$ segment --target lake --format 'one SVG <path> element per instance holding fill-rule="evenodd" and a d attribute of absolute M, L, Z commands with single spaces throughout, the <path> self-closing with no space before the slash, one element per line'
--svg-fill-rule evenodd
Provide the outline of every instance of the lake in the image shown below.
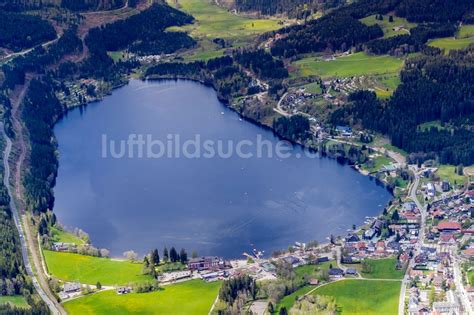
<path fill-rule="evenodd" d="M 102 101 L 72 110 L 56 124 L 55 131 L 59 146 L 59 172 L 55 189 L 55 212 L 60 222 L 70 228 L 78 227 L 88 232 L 95 247 L 108 248 L 113 256 L 121 256 L 124 251 L 131 250 L 144 254 L 154 248 L 174 247 L 203 255 L 216 255 L 237 259 L 245 252 L 250 253 L 254 247 L 268 254 L 277 249 L 285 249 L 296 241 L 305 242 L 311 240 L 325 241 L 330 234 L 342 234 L 354 224 L 362 224 L 366 216 L 379 215 L 391 196 L 385 188 L 347 166 L 340 165 L 334 159 L 309 157 L 299 146 L 286 151 L 284 156 L 258 153 L 256 142 L 265 143 L 268 152 L 280 144 L 279 139 L 270 131 L 241 119 L 238 115 L 219 102 L 213 89 L 192 81 L 148 81 L 132 80 L 128 85 L 116 90 Z M 198 139 L 203 142 L 239 145 L 241 150 L 231 155 L 218 154 L 206 156 L 191 145 L 176 154 L 177 149 L 163 150 L 170 144 Z M 145 153 L 123 142 L 131 138 L 143 137 L 147 141 Z M 156 145 L 159 141 L 166 146 Z"/>

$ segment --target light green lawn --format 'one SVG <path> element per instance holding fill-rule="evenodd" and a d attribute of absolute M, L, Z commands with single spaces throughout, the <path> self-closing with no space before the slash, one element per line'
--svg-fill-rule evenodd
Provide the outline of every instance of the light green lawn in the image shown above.
<path fill-rule="evenodd" d="M 95 294 L 65 303 L 64 306 L 67 312 L 72 315 L 76 314 L 80 315 L 85 314 L 92 315 L 97 314 L 173 314 L 173 315 L 186 314 L 207 315 L 218 293 L 221 282 L 217 282 L 207 283 L 200 280 L 193 280 L 178 284 L 167 286 L 161 290 L 156 292 L 139 294 L 134 293 L 123 295 L 119 295 L 114 291 L 107 291 Z"/>
<path fill-rule="evenodd" d="M 456 50 L 465 48 L 474 43 L 474 25 L 462 25 L 458 33 L 455 37 L 451 37 L 441 38 L 435 39 L 428 42 L 428 45 L 446 50 L 446 53 L 451 50 Z"/>
<path fill-rule="evenodd" d="M 324 78 L 333 77 L 345 77 L 382 74 L 396 74 L 402 69 L 404 61 L 400 59 L 386 55 L 380 56 L 369 56 L 363 52 L 359 52 L 346 56 L 340 57 L 335 60 L 325 61 L 319 58 L 311 57 L 305 58 L 297 61 L 293 64 L 298 68 L 298 75 L 304 77 L 312 75 L 320 76 Z"/>
<path fill-rule="evenodd" d="M 44 255 L 49 273 L 62 280 L 73 281 L 78 281 L 84 284 L 96 284 L 98 280 L 103 285 L 121 285 L 136 282 L 143 282 L 151 279 L 151 277 L 142 274 L 142 264 L 97 257 L 87 256 L 71 253 L 67 253 L 44 250 Z"/>
<path fill-rule="evenodd" d="M 304 85 L 305 89 L 306 87 L 306 92 L 315 94 L 319 94 L 322 93 L 322 90 L 319 83 L 318 82 L 315 82 Z"/>
<path fill-rule="evenodd" d="M 393 16 L 393 22 L 389 22 L 389 18 L 388 15 L 384 15 L 382 21 L 375 19 L 375 14 L 359 20 L 363 23 L 369 26 L 377 24 L 382 28 L 384 34 L 384 38 L 386 38 L 409 33 L 404 29 L 410 29 L 414 28 L 418 24 L 409 22 L 404 18 Z M 393 28 L 401 26 L 405 28 L 400 30 L 396 31 Z"/>
<path fill-rule="evenodd" d="M 373 167 L 368 167 L 367 163 L 362 165 L 363 169 L 364 169 L 370 172 L 374 172 L 379 171 L 381 167 L 385 165 L 389 165 L 393 162 L 391 158 L 384 156 L 378 156 L 373 159 Z"/>
<path fill-rule="evenodd" d="M 421 132 L 422 131 L 429 131 L 431 128 L 436 127 L 436 129 L 441 130 L 445 129 L 443 125 L 442 125 L 440 120 L 436 120 L 438 121 L 432 121 L 421 124 L 418 126 Z"/>
<path fill-rule="evenodd" d="M 246 18 L 235 15 L 223 8 L 216 6 L 212 0 L 178 0 L 179 8 L 195 17 L 196 21 L 194 25 L 185 26 L 181 29 L 190 30 L 192 35 L 199 37 L 233 39 L 248 39 L 253 36 L 258 35 L 265 32 L 274 30 L 283 27 L 277 23 L 282 20 L 272 19 L 254 19 Z M 172 6 L 175 1 L 168 1 Z"/>
<path fill-rule="evenodd" d="M 458 184 L 462 184 L 466 180 L 466 176 L 459 175 L 455 173 L 456 166 L 452 165 L 442 165 L 440 166 L 439 166 L 437 171 L 436 173 L 440 178 L 441 180 L 448 179 L 451 184 L 457 183 Z"/>
<path fill-rule="evenodd" d="M 444 49 L 447 51 L 453 50 L 457 50 L 465 48 L 474 43 L 474 37 L 457 39 L 452 37 L 448 38 L 441 38 L 429 41 L 428 45 L 439 48 Z"/>
<path fill-rule="evenodd" d="M 465 25 L 462 25 L 458 33 L 458 36 L 456 37 L 460 38 L 473 37 L 474 35 L 474 25 L 469 25 L 463 24 Z"/>
<path fill-rule="evenodd" d="M 21 308 L 29 308 L 29 306 L 26 301 L 24 297 L 20 295 L 16 295 L 14 296 L 0 296 L 0 305 L 3 304 L 8 304 Z"/>
<path fill-rule="evenodd" d="M 79 245 L 83 245 L 84 241 L 71 233 L 61 230 L 55 227 L 52 227 L 51 230 L 52 236 L 51 240 L 54 242 L 72 243 L 73 244 Z"/>
<path fill-rule="evenodd" d="M 370 259 L 366 260 L 369 265 L 371 265 L 373 269 L 371 273 L 367 273 L 361 272 L 361 274 L 364 278 L 373 279 L 403 279 L 405 272 L 405 270 L 399 270 L 395 269 L 397 261 L 396 258 L 388 258 L 386 259 Z"/>
<path fill-rule="evenodd" d="M 359 280 L 349 280 L 338 281 L 327 285 L 317 289 L 311 294 L 318 295 L 332 296 L 336 298 L 336 302 L 339 312 L 344 315 L 349 314 L 359 314 L 363 315 L 376 314 L 380 314 L 389 315 L 398 313 L 398 305 L 401 283 L 394 281 L 381 281 Z"/>

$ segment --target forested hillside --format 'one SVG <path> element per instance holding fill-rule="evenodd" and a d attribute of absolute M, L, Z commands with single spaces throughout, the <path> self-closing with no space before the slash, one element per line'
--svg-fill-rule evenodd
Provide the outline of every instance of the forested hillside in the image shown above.
<path fill-rule="evenodd" d="M 390 100 L 386 101 L 377 99 L 374 93 L 365 91 L 356 92 L 349 97 L 351 105 L 340 108 L 332 116 L 332 122 L 336 124 L 349 123 L 353 125 L 361 124 L 363 127 L 381 132 L 390 136 L 393 144 L 409 152 L 418 153 L 417 158 L 421 160 L 438 156 L 442 163 L 470 165 L 474 163 L 474 133 L 472 128 L 474 119 L 474 47 L 461 51 L 454 51 L 446 56 L 440 52 L 429 55 L 421 55 L 408 60 L 406 68 L 401 73 L 402 82 Z M 421 124 L 438 120 L 440 125 L 425 129 L 420 128 Z"/>
<path fill-rule="evenodd" d="M 44 42 L 56 38 L 56 33 L 53 27 L 49 22 L 44 20 L 37 16 L 8 12 L 0 10 L 0 48 L 6 48 L 15 51 L 19 51 L 23 49 L 32 47 Z"/>
<path fill-rule="evenodd" d="M 453 35 L 457 27 L 457 23 L 469 19 L 474 11 L 474 2 L 467 0 L 435 1 L 395 0 L 383 0 L 377 1 L 361 0 L 333 11 L 319 19 L 311 21 L 304 25 L 291 26 L 278 32 L 284 36 L 274 44 L 271 52 L 275 55 L 288 57 L 311 52 L 321 52 L 328 49 L 334 51 L 346 50 L 352 47 L 360 50 L 366 47 L 362 44 L 367 44 L 367 48 L 370 52 L 377 53 L 394 52 L 398 49 L 405 53 L 421 50 L 423 46 L 430 38 Z M 386 14 L 394 11 L 398 16 L 405 17 L 408 21 L 422 23 L 408 34 L 382 39 L 383 33 L 377 24 L 370 26 L 362 24 L 359 19 L 375 14 Z"/>
<path fill-rule="evenodd" d="M 62 7 L 74 11 L 101 10 L 106 10 L 115 9 L 121 7 L 125 4 L 125 0 L 0 0 L 0 7 L 6 10 L 13 11 L 18 11 L 28 9 L 36 9 L 43 8 L 49 6 L 53 6 Z M 135 1 L 129 1 L 131 3 Z"/>

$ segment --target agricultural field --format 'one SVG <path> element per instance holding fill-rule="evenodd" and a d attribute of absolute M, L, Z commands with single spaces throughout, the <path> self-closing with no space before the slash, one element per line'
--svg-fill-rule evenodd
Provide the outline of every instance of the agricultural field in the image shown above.
<path fill-rule="evenodd" d="M 363 23 L 369 26 L 377 24 L 382 28 L 384 34 L 384 38 L 387 38 L 399 35 L 409 34 L 409 30 L 417 26 L 417 24 L 408 22 L 406 19 L 394 16 L 393 17 L 393 22 L 389 22 L 389 15 L 384 15 L 382 20 L 376 20 L 376 15 L 372 15 L 367 17 L 360 20 Z"/>
<path fill-rule="evenodd" d="M 89 284 L 93 285 L 100 281 L 102 285 L 122 285 L 135 282 L 143 282 L 151 279 L 151 277 L 142 274 L 142 263 L 133 263 L 129 261 L 115 260 L 111 259 L 80 255 L 79 254 L 59 252 L 44 250 L 44 255 L 49 273 L 61 280 L 72 281 L 78 281 L 84 284 Z"/>
<path fill-rule="evenodd" d="M 248 43 L 257 35 L 270 31 L 278 29 L 284 26 L 284 21 L 279 19 L 254 19 L 242 17 L 231 13 L 227 9 L 219 7 L 210 0 L 178 0 L 176 1 L 168 0 L 169 4 L 178 8 L 194 16 L 196 20 L 194 24 L 178 28 L 176 27 L 170 28 L 170 30 L 176 30 L 187 31 L 191 36 L 199 41 L 198 47 L 194 50 L 192 55 L 185 55 L 185 59 L 189 60 L 202 59 L 208 59 L 222 55 L 224 49 L 211 41 L 216 38 L 221 38 L 231 43 L 233 48 L 243 46 Z"/>
<path fill-rule="evenodd" d="M 474 43 L 474 25 L 462 25 L 456 36 L 452 37 L 440 38 L 429 41 L 428 44 L 431 46 L 440 48 L 445 49 L 446 53 L 452 50 L 456 50 L 465 48 Z"/>
<path fill-rule="evenodd" d="M 0 305 L 5 304 L 9 304 L 12 306 L 18 307 L 21 308 L 29 308 L 29 306 L 26 301 L 24 297 L 20 295 L 15 295 L 13 296 L 0 296 Z"/>
<path fill-rule="evenodd" d="M 89 315 L 112 314 L 173 314 L 177 315 L 182 314 L 207 314 L 216 298 L 221 284 L 221 282 L 217 282 L 207 283 L 200 280 L 193 280 L 178 284 L 167 286 L 158 291 L 140 294 L 134 293 L 123 295 L 118 295 L 114 290 L 106 291 L 70 301 L 65 303 L 64 306 L 67 312 L 72 315 L 91 314 Z"/>
<path fill-rule="evenodd" d="M 316 295 L 335 296 L 339 313 L 344 315 L 349 314 L 362 314 L 366 315 L 373 314 L 384 314 L 386 315 L 398 313 L 398 305 L 401 283 L 397 281 L 382 281 L 360 280 L 351 280 L 347 280 L 339 281 L 328 284 L 317 289 L 310 294 Z"/>
<path fill-rule="evenodd" d="M 371 259 L 366 261 L 372 269 L 370 273 L 361 272 L 361 274 L 364 278 L 371 279 L 403 279 L 405 272 L 405 270 L 398 270 L 394 267 L 396 267 L 397 260 L 394 258 L 389 258 L 385 259 Z"/>
<path fill-rule="evenodd" d="M 51 236 L 51 241 L 56 242 L 70 243 L 78 245 L 83 245 L 85 242 L 81 239 L 71 233 L 65 231 L 52 226 L 51 230 L 52 238 Z"/>
<path fill-rule="evenodd" d="M 309 57 L 298 60 L 294 64 L 298 70 L 292 75 L 305 77 L 313 75 L 320 76 L 323 78 L 340 77 L 365 76 L 373 75 L 390 74 L 397 75 L 402 68 L 404 63 L 402 59 L 397 58 L 386 55 L 380 56 L 370 56 L 361 51 L 347 56 L 341 56 L 334 60 L 326 61 L 317 57 Z"/>

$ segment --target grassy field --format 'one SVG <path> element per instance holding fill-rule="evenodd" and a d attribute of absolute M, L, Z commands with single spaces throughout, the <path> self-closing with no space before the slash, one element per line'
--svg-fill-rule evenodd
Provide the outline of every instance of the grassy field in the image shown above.
<path fill-rule="evenodd" d="M 161 291 L 151 293 L 119 295 L 114 291 L 107 291 L 92 295 L 65 303 L 64 306 L 67 312 L 72 315 L 77 314 L 79 315 L 86 314 L 172 314 L 176 315 L 183 314 L 208 314 L 209 311 L 217 295 L 221 283 L 217 282 L 207 283 L 200 280 L 195 280 L 164 287 Z"/>
<path fill-rule="evenodd" d="M 306 265 L 300 266 L 294 269 L 295 272 L 297 277 L 300 278 L 307 276 L 311 278 L 315 278 L 319 279 L 321 270 L 329 270 L 330 264 L 334 262 L 324 262 L 316 265 Z"/>
<path fill-rule="evenodd" d="M 52 239 L 50 239 L 54 242 L 57 242 L 70 243 L 78 245 L 83 245 L 84 241 L 71 233 L 64 231 L 54 227 L 52 227 L 51 230 L 52 235 Z"/>
<path fill-rule="evenodd" d="M 465 48 L 474 43 L 474 25 L 462 25 L 458 33 L 455 37 L 451 37 L 441 38 L 435 39 L 428 42 L 429 45 L 443 49 L 447 52 L 451 50 L 456 50 Z"/>
<path fill-rule="evenodd" d="M 437 171 L 436 173 L 440 178 L 441 180 L 448 179 L 451 184 L 457 183 L 458 184 L 462 184 L 466 179 L 466 177 L 455 173 L 456 166 L 452 165 L 443 165 L 439 166 Z"/>
<path fill-rule="evenodd" d="M 388 281 L 352 280 L 345 280 L 332 283 L 317 289 L 311 294 L 318 295 L 332 296 L 336 298 L 337 307 L 339 312 L 344 315 L 349 314 L 362 314 L 366 315 L 373 314 L 382 314 L 386 315 L 398 313 L 398 308 L 399 294 L 401 285 L 400 282 Z"/>
<path fill-rule="evenodd" d="M 44 254 L 49 272 L 54 276 L 60 279 L 70 281 L 78 281 L 85 284 L 96 284 L 98 280 L 103 285 L 120 285 L 135 282 L 150 280 L 152 278 L 142 274 L 142 264 L 96 257 L 86 256 L 70 253 L 64 253 L 44 250 Z"/>
<path fill-rule="evenodd" d="M 458 34 L 458 38 L 474 37 L 474 25 L 462 25 L 460 29 Z"/>
<path fill-rule="evenodd" d="M 177 0 L 177 6 L 174 0 L 168 0 L 168 3 L 194 16 L 196 20 L 194 24 L 178 28 L 176 27 L 170 28 L 170 30 L 183 30 L 188 32 L 193 38 L 198 39 L 199 44 L 192 54 L 184 56 L 187 60 L 208 59 L 222 55 L 224 50 L 220 47 L 211 42 L 213 38 L 222 38 L 231 43 L 233 47 L 239 47 L 248 43 L 257 35 L 283 27 L 283 20 L 275 19 L 252 19 L 238 16 L 221 7 L 216 6 L 212 0 Z"/>
<path fill-rule="evenodd" d="M 29 308 L 29 306 L 26 301 L 24 297 L 20 295 L 16 295 L 14 296 L 0 296 L 0 305 L 4 304 L 8 304 L 21 308 Z"/>
<path fill-rule="evenodd" d="M 384 38 L 386 38 L 404 34 L 408 34 L 407 30 L 414 28 L 418 24 L 408 22 L 406 19 L 394 16 L 393 18 L 393 22 L 389 22 L 389 18 L 388 15 L 384 15 L 382 21 L 375 19 L 375 14 L 359 20 L 363 23 L 369 26 L 377 24 L 382 28 L 384 34 Z M 405 29 L 394 30 L 395 27 L 399 27 L 401 26 Z"/>
<path fill-rule="evenodd" d="M 403 66 L 403 60 L 386 55 L 380 56 L 370 56 L 362 52 L 358 52 L 347 56 L 340 57 L 335 60 L 325 61 L 319 58 L 311 57 L 306 58 L 296 61 L 294 64 L 298 69 L 297 75 L 305 77 L 307 76 L 314 75 L 320 76 L 324 78 L 335 77 L 345 77 L 369 75 L 390 74 L 395 74 L 399 72 Z"/>
<path fill-rule="evenodd" d="M 395 269 L 397 260 L 394 258 L 388 258 L 386 259 L 375 259 L 367 260 L 368 264 L 372 267 L 373 271 L 371 273 L 367 273 L 361 272 L 361 274 L 364 278 L 373 279 L 403 279 L 405 271 L 403 270 L 399 270 Z"/>
<path fill-rule="evenodd" d="M 305 87 L 307 92 L 315 94 L 321 94 L 322 92 L 322 90 L 319 83 L 315 82 L 311 83 L 310 83 L 304 86 Z"/>

